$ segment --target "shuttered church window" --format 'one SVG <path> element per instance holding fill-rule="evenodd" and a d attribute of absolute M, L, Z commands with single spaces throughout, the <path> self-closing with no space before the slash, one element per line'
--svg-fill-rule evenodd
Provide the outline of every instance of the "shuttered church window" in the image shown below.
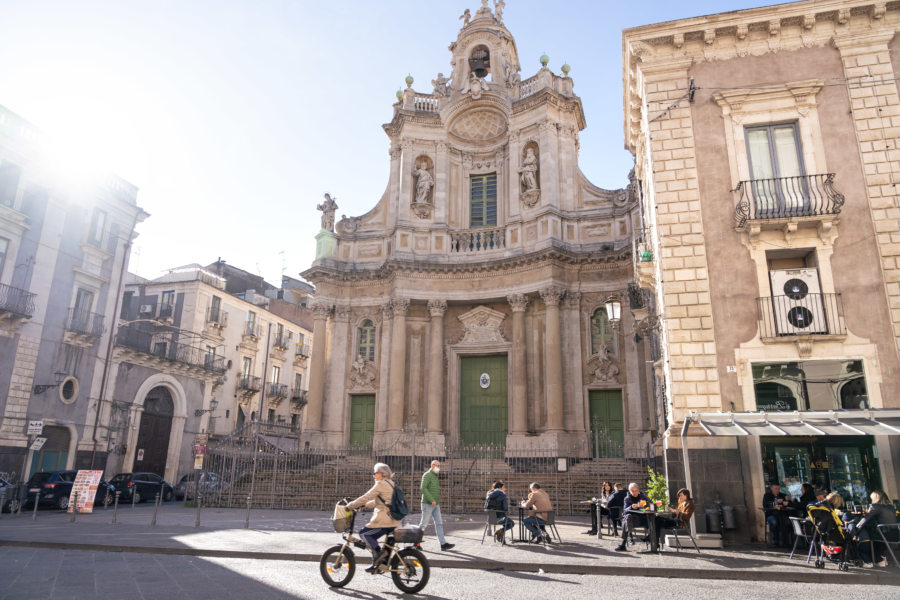
<path fill-rule="evenodd" d="M 367 361 L 374 362 L 375 356 L 375 327 L 371 320 L 368 319 L 363 321 L 358 331 L 358 350 L 357 354 L 362 357 Z"/>
<path fill-rule="evenodd" d="M 474 175 L 470 177 L 470 228 L 497 226 L 497 178 L 496 173 L 482 175 Z"/>

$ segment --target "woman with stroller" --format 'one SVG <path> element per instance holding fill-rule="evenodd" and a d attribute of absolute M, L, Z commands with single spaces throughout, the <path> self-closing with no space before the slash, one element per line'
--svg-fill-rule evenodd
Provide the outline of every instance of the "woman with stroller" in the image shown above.
<path fill-rule="evenodd" d="M 373 468 L 374 485 L 364 494 L 347 505 L 347 509 L 356 510 L 363 506 L 374 509 L 372 519 L 358 532 L 373 553 L 373 564 L 364 570 L 370 573 L 376 573 L 380 564 L 388 557 L 389 551 L 380 547 L 378 539 L 396 528 L 401 526 L 401 522 L 393 518 L 387 506 L 391 502 L 395 485 L 392 480 L 393 474 L 388 465 L 383 463 L 376 463 Z"/>
<path fill-rule="evenodd" d="M 513 528 L 515 522 L 508 515 L 509 505 L 504 483 L 499 480 L 494 482 L 492 488 L 487 494 L 484 507 L 485 511 L 492 510 L 496 512 L 499 528 L 494 534 L 497 541 L 502 543 L 504 538 L 505 532 Z"/>

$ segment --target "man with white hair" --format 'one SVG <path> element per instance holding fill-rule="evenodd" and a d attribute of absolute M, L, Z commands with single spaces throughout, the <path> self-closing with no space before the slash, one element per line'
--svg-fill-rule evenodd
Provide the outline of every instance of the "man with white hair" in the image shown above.
<path fill-rule="evenodd" d="M 446 542 L 444 534 L 440 509 L 440 487 L 438 476 L 440 469 L 440 464 L 439 460 L 433 460 L 428 471 L 423 474 L 420 487 L 422 494 L 421 504 L 422 514 L 419 527 L 424 529 L 433 518 L 434 524 L 441 550 L 445 551 L 451 549 L 456 545 Z"/>
<path fill-rule="evenodd" d="M 641 492 L 637 483 L 633 482 L 628 485 L 628 493 L 625 498 L 623 510 L 622 529 L 622 540 L 621 544 L 615 547 L 615 551 L 622 552 L 627 550 L 627 541 L 634 528 L 639 524 L 646 526 L 646 516 L 630 514 L 628 509 L 640 507 L 642 501 L 644 506 L 650 505 L 648 497 Z"/>

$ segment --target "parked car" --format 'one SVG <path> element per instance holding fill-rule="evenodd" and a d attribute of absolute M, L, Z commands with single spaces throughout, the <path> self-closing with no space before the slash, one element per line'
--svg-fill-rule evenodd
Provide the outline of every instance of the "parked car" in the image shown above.
<path fill-rule="evenodd" d="M 31 476 L 26 485 L 26 495 L 23 501 L 22 509 L 26 509 L 34 506 L 35 495 L 39 494 L 38 506 L 52 506 L 64 511 L 68 508 L 69 500 L 74 482 L 78 471 L 72 470 L 70 471 L 36 472 Z M 114 500 L 115 487 L 102 479 L 97 488 L 94 500 L 94 506 L 108 506 Z"/>
<path fill-rule="evenodd" d="M 174 487 L 157 474 L 146 472 L 136 472 L 134 473 L 121 473 L 112 478 L 111 482 L 117 490 L 121 491 L 120 502 L 131 502 L 138 503 L 148 500 L 154 500 L 157 494 L 161 494 L 162 501 L 170 501 L 175 497 Z"/>
<path fill-rule="evenodd" d="M 196 471 L 191 471 L 180 479 L 178 483 L 175 487 L 175 496 L 176 500 L 193 499 L 196 487 L 195 482 Z M 222 484 L 222 481 L 217 474 L 207 471 L 200 471 L 200 490 L 203 495 L 219 490 Z"/>
<path fill-rule="evenodd" d="M 9 482 L 1 477 L 0 480 L 0 498 L 2 498 L 2 506 L 0 506 L 0 512 L 14 513 L 19 506 L 20 501 L 17 495 L 18 491 L 18 486 Z"/>

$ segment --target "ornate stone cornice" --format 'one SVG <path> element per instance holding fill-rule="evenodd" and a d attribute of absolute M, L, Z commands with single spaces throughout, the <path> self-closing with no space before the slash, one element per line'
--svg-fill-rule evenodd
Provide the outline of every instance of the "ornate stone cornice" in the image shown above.
<path fill-rule="evenodd" d="M 443 317 L 447 310 L 447 304 L 446 300 L 428 300 L 427 306 L 429 313 L 432 317 Z"/>
<path fill-rule="evenodd" d="M 529 301 L 529 299 L 526 295 L 519 293 L 514 294 L 507 295 L 507 300 L 511 306 L 513 312 L 525 312 Z"/>
<path fill-rule="evenodd" d="M 546 306 L 558 306 L 562 298 L 565 294 L 565 290 L 557 286 L 549 286 L 538 291 L 543 301 Z"/>
<path fill-rule="evenodd" d="M 308 306 L 313 313 L 314 319 L 319 320 L 324 320 L 328 318 L 332 311 L 332 307 L 323 303 L 319 301 L 315 301 Z"/>

